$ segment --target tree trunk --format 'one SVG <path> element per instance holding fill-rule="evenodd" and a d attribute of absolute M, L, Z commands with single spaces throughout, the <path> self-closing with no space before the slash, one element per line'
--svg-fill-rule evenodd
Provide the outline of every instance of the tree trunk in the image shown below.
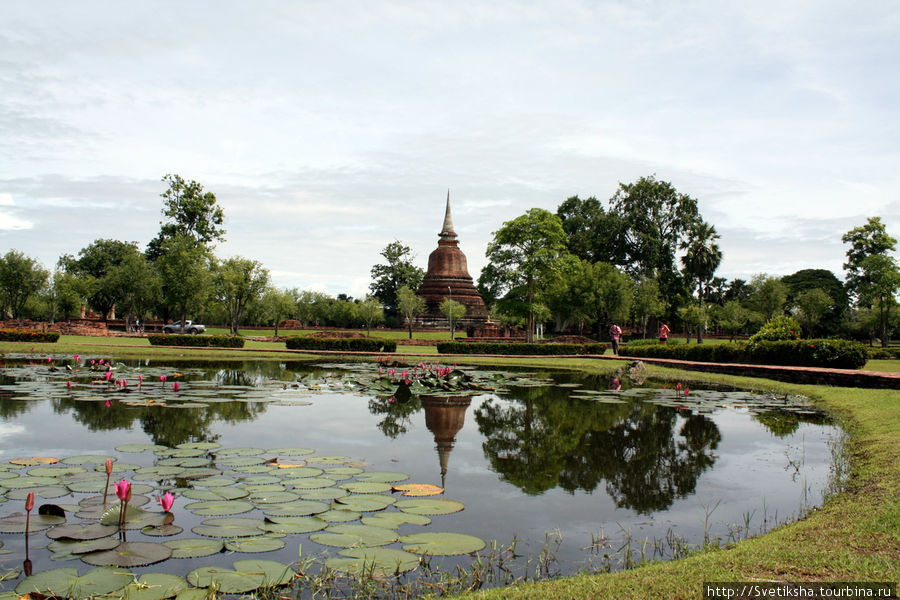
<path fill-rule="evenodd" d="M 703 286 L 701 281 L 698 286 L 698 306 L 700 310 L 698 316 L 702 316 L 702 308 Z M 704 324 L 698 321 L 697 328 L 697 344 L 703 344 L 702 333 Z"/>
<path fill-rule="evenodd" d="M 412 322 L 412 318 L 407 316 L 409 340 L 413 339 L 413 333 L 412 328 L 413 330 Z"/>

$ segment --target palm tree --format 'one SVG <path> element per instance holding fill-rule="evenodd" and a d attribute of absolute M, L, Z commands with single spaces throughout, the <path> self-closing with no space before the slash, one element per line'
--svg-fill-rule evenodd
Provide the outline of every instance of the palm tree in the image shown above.
<path fill-rule="evenodd" d="M 703 307 L 704 284 L 711 280 L 722 259 L 722 253 L 716 241 L 720 238 L 713 225 L 700 221 L 692 229 L 689 237 L 680 247 L 687 252 L 681 259 L 685 275 L 698 282 L 698 304 Z M 697 342 L 702 344 L 702 326 L 699 326 L 697 334 Z"/>

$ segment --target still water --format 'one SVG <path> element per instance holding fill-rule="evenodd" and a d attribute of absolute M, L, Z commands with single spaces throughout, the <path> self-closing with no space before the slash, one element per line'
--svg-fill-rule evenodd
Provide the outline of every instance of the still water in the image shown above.
<path fill-rule="evenodd" d="M 223 448 L 307 448 L 337 464 L 408 474 L 408 482 L 444 486 L 443 496 L 464 503 L 462 512 L 434 516 L 426 529 L 464 533 L 505 544 L 516 540 L 518 553 L 527 558 L 549 551 L 553 557 L 553 574 L 569 574 L 583 569 L 620 568 L 625 544 L 635 554 L 671 556 L 674 548 L 759 534 L 821 503 L 828 481 L 837 429 L 826 417 L 795 398 L 774 398 L 724 390 L 685 391 L 650 381 L 632 385 L 566 372 L 507 373 L 465 370 L 496 389 L 401 397 L 365 385 L 377 366 L 263 362 L 116 364 L 116 378 L 129 374 L 128 386 L 112 387 L 103 381 L 103 370 L 88 371 L 85 358 L 84 369 L 76 372 L 27 360 L 5 364 L 0 382 L 0 462 L 35 456 L 109 455 L 134 468 L 152 466 L 158 458 L 151 452 L 125 453 L 114 448 L 143 443 L 170 447 L 193 442 L 216 442 Z M 191 528 L 207 518 L 183 509 L 191 500 L 179 495 L 191 487 L 202 487 L 202 479 L 160 478 L 153 485 L 176 492 L 175 523 L 185 529 L 178 537 L 192 537 Z M 293 563 L 302 544 L 303 555 L 334 555 L 337 549 L 317 544 L 306 535 L 291 535 L 283 549 L 258 556 Z M 230 566 L 231 557 L 168 561 L 144 569 L 184 575 L 199 564 L 218 561 Z M 77 560 L 52 560 L 41 539 L 30 546 L 35 570 L 68 566 L 85 567 Z M 21 563 L 19 536 L 3 535 L 6 567 Z M 86 495 L 74 493 L 38 501 L 71 506 Z M 21 509 L 21 498 L 0 506 L 3 515 Z M 263 467 L 250 465 L 245 476 L 263 472 Z M 400 532 L 423 528 L 403 525 Z"/>

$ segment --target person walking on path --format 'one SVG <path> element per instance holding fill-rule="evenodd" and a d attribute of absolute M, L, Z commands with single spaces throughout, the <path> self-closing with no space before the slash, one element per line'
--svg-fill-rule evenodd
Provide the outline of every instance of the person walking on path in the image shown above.
<path fill-rule="evenodd" d="M 666 323 L 661 320 L 659 336 L 659 340 L 661 344 L 666 344 L 667 342 L 670 331 L 670 329 Z"/>
<path fill-rule="evenodd" d="M 619 354 L 619 343 L 622 333 L 621 329 L 616 323 L 612 323 L 609 328 L 609 334 L 612 344 L 612 348 L 614 356 Z"/>

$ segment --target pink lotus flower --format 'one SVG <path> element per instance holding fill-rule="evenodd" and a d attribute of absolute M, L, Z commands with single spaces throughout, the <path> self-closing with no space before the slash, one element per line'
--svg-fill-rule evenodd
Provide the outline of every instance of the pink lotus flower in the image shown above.
<path fill-rule="evenodd" d="M 78 354 L 74 354 L 76 355 L 73 355 L 74 360 L 77 362 L 80 360 L 80 356 Z"/>
<path fill-rule="evenodd" d="M 682 388 L 683 387 L 681 382 L 678 382 L 675 387 L 676 390 L 680 391 Z"/>
<path fill-rule="evenodd" d="M 98 364 L 103 365 L 104 363 L 104 359 L 98 359 Z"/>
<path fill-rule="evenodd" d="M 411 383 L 409 379 L 404 379 L 404 382 L 406 386 L 410 385 L 410 383 Z"/>
<path fill-rule="evenodd" d="M 131 484 L 126 480 L 121 480 L 115 484 L 115 491 L 118 498 L 124 502 L 126 502 L 130 499 L 131 495 Z"/>
<path fill-rule="evenodd" d="M 91 359 L 90 362 L 91 365 L 94 365 L 95 364 L 95 360 L 93 359 Z"/>
<path fill-rule="evenodd" d="M 105 401 L 105 407 L 109 408 L 110 407 L 112 406 L 111 400 L 107 399 Z"/>
<path fill-rule="evenodd" d="M 177 392 L 179 389 L 179 384 L 178 382 L 174 382 L 172 387 L 173 391 Z"/>
<path fill-rule="evenodd" d="M 684 394 L 685 396 L 689 395 L 690 391 L 690 389 L 686 387 L 684 389 Z"/>
<path fill-rule="evenodd" d="M 72 386 L 72 382 L 70 381 L 68 381 L 66 382 L 67 388 L 71 388 Z"/>
<path fill-rule="evenodd" d="M 143 375 L 138 375 L 138 386 L 140 387 L 143 381 Z"/>
<path fill-rule="evenodd" d="M 389 403 L 394 403 L 396 401 L 394 396 L 390 396 L 388 400 Z"/>
<path fill-rule="evenodd" d="M 112 371 L 107 371 L 105 374 L 105 378 L 108 383 L 111 379 L 112 379 L 113 375 Z"/>
<path fill-rule="evenodd" d="M 162 508 L 164 512 L 169 512 L 173 505 L 174 501 L 174 496 L 170 492 L 166 492 L 163 496 L 159 496 L 157 499 Z"/>
<path fill-rule="evenodd" d="M 159 378 L 161 382 L 165 383 L 167 377 L 164 373 L 163 375 L 160 375 Z"/>
<path fill-rule="evenodd" d="M 123 388 L 127 387 L 127 379 L 124 379 L 124 378 L 120 380 L 119 383 Z"/>
<path fill-rule="evenodd" d="M 50 356 L 47 357 L 47 362 L 49 363 L 53 361 L 53 358 Z"/>

